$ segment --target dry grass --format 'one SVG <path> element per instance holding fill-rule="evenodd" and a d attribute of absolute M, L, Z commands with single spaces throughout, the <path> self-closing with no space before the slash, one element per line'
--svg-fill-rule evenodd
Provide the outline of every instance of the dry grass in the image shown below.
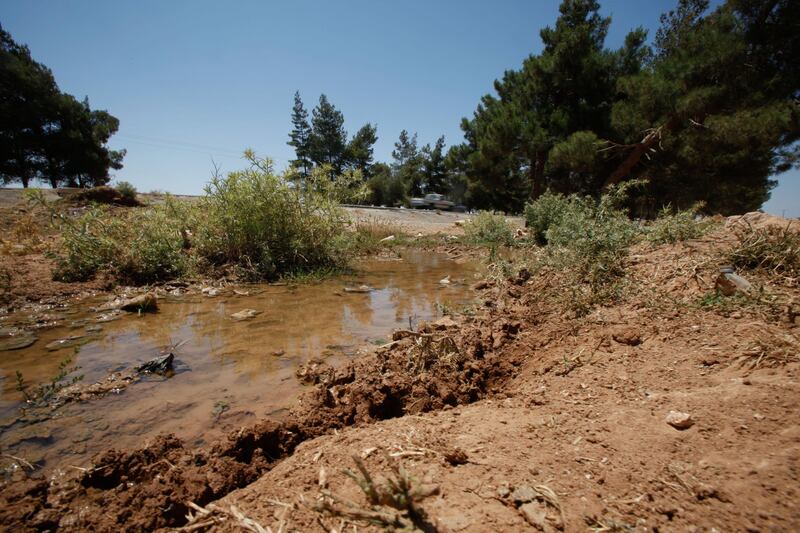
<path fill-rule="evenodd" d="M 764 228 L 747 228 L 735 230 L 737 241 L 725 254 L 725 260 L 738 269 L 764 272 L 780 279 L 787 285 L 796 287 L 800 273 L 800 234 L 788 224 L 784 227 L 769 226 Z"/>
<path fill-rule="evenodd" d="M 436 532 L 438 528 L 429 521 L 426 513 L 420 504 L 425 499 L 439 493 L 439 487 L 434 485 L 427 486 L 420 483 L 397 462 L 392 460 L 387 456 L 393 475 L 384 479 L 373 477 L 358 456 L 353 456 L 358 472 L 348 469 L 342 472 L 355 481 L 363 493 L 368 505 L 363 505 L 338 495 L 321 486 L 320 491 L 321 497 L 314 510 L 325 515 L 377 526 L 388 530 Z"/>

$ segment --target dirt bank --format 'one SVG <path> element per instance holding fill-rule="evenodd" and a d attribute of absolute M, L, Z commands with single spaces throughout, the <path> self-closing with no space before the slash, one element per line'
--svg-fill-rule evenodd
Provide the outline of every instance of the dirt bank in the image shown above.
<path fill-rule="evenodd" d="M 196 450 L 166 436 L 137 451 L 110 451 L 95 458 L 92 469 L 45 481 L 20 472 L 0 492 L 0 521 L 7 529 L 147 529 L 188 524 L 193 530 L 269 527 L 273 530 L 332 531 L 393 519 L 409 520 L 391 510 L 378 477 L 411 475 L 414 498 L 431 494 L 415 504 L 417 526 L 442 531 L 609 530 L 796 530 L 800 525 L 797 491 L 800 462 L 798 303 L 798 281 L 784 276 L 748 273 L 757 297 L 722 299 L 713 295 L 720 250 L 731 243 L 731 229 L 721 228 L 701 240 L 658 247 L 639 245 L 627 261 L 628 280 L 620 299 L 580 317 L 563 304 L 571 296 L 554 292 L 558 271 L 491 280 L 478 289 L 483 305 L 471 315 L 395 336 L 397 341 L 339 369 L 317 364 L 309 377 L 315 384 L 283 423 L 265 422 L 240 429 L 207 449 Z M 385 505 L 370 505 L 352 478 L 341 471 L 355 468 L 355 455 L 375 477 L 373 499 Z"/>

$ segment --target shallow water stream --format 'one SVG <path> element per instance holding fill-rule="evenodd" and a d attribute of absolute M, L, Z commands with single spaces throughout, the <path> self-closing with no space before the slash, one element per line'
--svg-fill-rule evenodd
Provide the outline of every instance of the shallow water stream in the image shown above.
<path fill-rule="evenodd" d="M 86 301 L 72 309 L 47 311 L 54 326 L 36 330 L 37 342 L 26 348 L 0 352 L 0 452 L 23 458 L 44 467 L 87 466 L 93 454 L 108 447 L 127 448 L 138 447 L 160 432 L 171 432 L 199 446 L 230 430 L 266 416 L 280 418 L 304 390 L 294 372 L 305 360 L 320 356 L 333 364 L 354 356 L 365 344 L 387 341 L 392 329 L 441 315 L 439 305 L 458 306 L 468 302 L 477 265 L 458 263 L 442 255 L 411 250 L 398 259 L 369 259 L 358 264 L 356 273 L 311 284 L 296 285 L 251 285 L 230 287 L 214 298 L 200 293 L 159 299 L 160 311 L 155 314 L 123 314 L 116 320 L 98 324 L 91 308 L 100 301 Z M 171 378 L 148 377 L 120 392 L 86 402 L 66 404 L 47 417 L 31 416 L 30 412 L 20 420 L 21 396 L 16 389 L 15 371 L 19 370 L 27 382 L 42 383 L 57 373 L 59 363 L 71 354 L 88 384 L 102 379 L 111 372 L 131 367 L 158 356 L 161 350 L 175 345 L 175 373 Z M 49 350 L 45 345 L 75 335 L 87 335 L 80 346 Z M 232 320 L 231 315 L 244 309 L 254 309 L 261 313 L 248 320 Z M 367 293 L 348 293 L 343 288 L 367 285 L 375 289 Z M 438 283 L 449 275 L 450 284 Z M 7 317 L 7 322 L 21 317 Z"/>

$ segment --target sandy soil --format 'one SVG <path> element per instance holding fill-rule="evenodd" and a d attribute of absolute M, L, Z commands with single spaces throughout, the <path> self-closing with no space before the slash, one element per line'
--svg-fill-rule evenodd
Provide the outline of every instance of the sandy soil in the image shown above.
<path fill-rule="evenodd" d="M 159 437 L 142 450 L 111 450 L 95 457 L 92 468 L 45 480 L 21 471 L 0 486 L 0 523 L 9 530 L 78 529 L 109 531 L 182 527 L 195 531 L 368 531 L 407 525 L 430 531 L 794 531 L 800 529 L 800 413 L 799 289 L 796 279 L 764 274 L 746 273 L 760 295 L 757 301 L 733 299 L 701 306 L 713 289 L 721 252 L 732 241 L 730 223 L 699 240 L 659 247 L 637 246 L 628 260 L 628 283 L 620 300 L 579 317 L 563 304 L 573 296 L 558 291 L 560 272 L 544 271 L 502 279 L 496 276 L 475 287 L 482 305 L 470 315 L 452 317 L 414 332 L 396 332 L 394 341 L 338 369 L 319 364 L 305 374 L 316 383 L 283 422 L 264 421 L 235 431 L 207 449 L 193 449 L 171 436 Z M 421 496 L 411 518 L 390 509 L 384 478 L 411 475 L 412 492 Z M 356 470 L 354 455 L 374 477 L 374 506 L 344 469 Z M 743 221 L 756 224 L 787 223 L 758 215 Z"/>

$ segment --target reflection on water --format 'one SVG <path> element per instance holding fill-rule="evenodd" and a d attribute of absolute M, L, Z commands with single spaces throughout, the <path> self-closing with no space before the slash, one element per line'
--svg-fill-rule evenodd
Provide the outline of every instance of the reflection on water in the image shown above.
<path fill-rule="evenodd" d="M 228 430 L 264 416 L 278 416 L 294 403 L 302 388 L 293 374 L 298 365 L 314 356 L 328 357 L 333 364 L 355 355 L 359 346 L 386 338 L 393 328 L 408 326 L 410 320 L 422 320 L 437 316 L 437 304 L 457 305 L 466 302 L 475 266 L 456 263 L 440 255 L 414 251 L 404 254 L 403 260 L 371 260 L 361 263 L 356 274 L 305 286 L 251 285 L 238 288 L 246 296 L 229 292 L 215 298 L 199 295 L 172 297 L 160 300 L 160 313 L 141 316 L 129 315 L 102 324 L 103 330 L 86 332 L 86 326 L 96 329 L 90 309 L 53 312 L 46 318 L 62 325 L 38 331 L 39 341 L 25 349 L 0 352 L 0 450 L 47 466 L 85 466 L 96 451 L 110 447 L 136 447 L 160 432 L 172 432 L 198 445 L 208 441 Z M 157 356 L 162 348 L 181 344 L 176 353 L 176 374 L 167 380 L 151 378 L 130 386 L 122 393 L 84 403 L 65 405 L 50 419 L 38 421 L 29 414 L 23 421 L 14 423 L 20 413 L 20 394 L 16 389 L 15 370 L 20 370 L 28 382 L 41 383 L 56 374 L 59 362 L 74 352 L 74 364 L 79 364 L 87 382 L 97 381 L 113 371 L 130 367 Z M 84 345 L 50 351 L 44 347 L 52 341 L 82 334 L 92 335 Z M 233 320 L 231 315 L 246 308 L 262 312 L 250 320 Z M 342 288 L 365 284 L 376 289 L 368 293 L 347 293 Z M 448 275 L 453 282 L 446 286 L 438 282 Z"/>

